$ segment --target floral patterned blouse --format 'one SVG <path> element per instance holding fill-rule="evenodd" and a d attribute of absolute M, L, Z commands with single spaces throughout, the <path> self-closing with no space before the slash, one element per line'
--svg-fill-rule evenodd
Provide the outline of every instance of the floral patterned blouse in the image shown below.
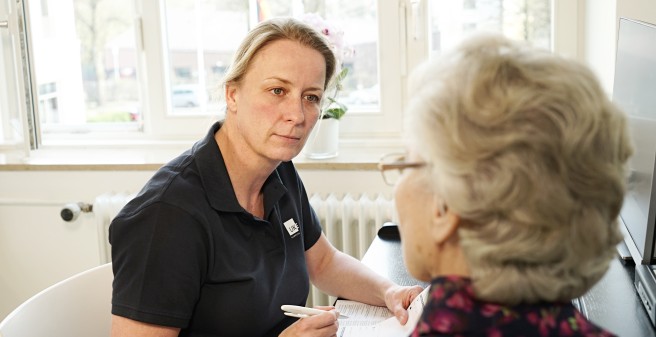
<path fill-rule="evenodd" d="M 475 298 L 470 279 L 458 276 L 449 276 L 433 279 L 428 300 L 423 310 L 422 316 L 411 336 L 487 336 L 491 337 L 518 336 L 615 336 L 586 319 L 570 302 L 562 303 L 521 304 L 516 306 L 507 306 L 483 302 Z"/>

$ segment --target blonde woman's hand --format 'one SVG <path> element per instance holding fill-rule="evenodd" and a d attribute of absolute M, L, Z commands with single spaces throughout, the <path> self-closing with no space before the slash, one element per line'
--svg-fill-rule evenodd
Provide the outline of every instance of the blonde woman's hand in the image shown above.
<path fill-rule="evenodd" d="M 321 314 L 299 319 L 282 332 L 278 337 L 331 337 L 336 336 L 338 328 L 339 327 L 337 318 L 339 317 L 339 313 L 332 307 L 325 307 L 317 306 L 318 309 L 326 310 L 325 313 L 321 313 Z"/>

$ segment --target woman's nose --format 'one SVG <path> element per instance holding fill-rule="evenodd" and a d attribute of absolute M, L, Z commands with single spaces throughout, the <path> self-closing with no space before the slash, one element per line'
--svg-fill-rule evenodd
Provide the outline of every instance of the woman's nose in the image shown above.
<path fill-rule="evenodd" d="M 305 119 L 305 113 L 303 103 L 303 98 L 293 98 L 295 99 L 290 99 L 288 103 L 285 108 L 285 113 L 284 117 L 286 121 L 294 122 L 294 124 L 298 124 L 302 123 Z"/>

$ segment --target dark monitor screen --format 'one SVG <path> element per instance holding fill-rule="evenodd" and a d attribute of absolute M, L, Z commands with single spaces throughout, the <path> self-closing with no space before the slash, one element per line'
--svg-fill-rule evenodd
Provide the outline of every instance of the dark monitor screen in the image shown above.
<path fill-rule="evenodd" d="M 621 219 L 628 233 L 625 240 L 636 260 L 634 252 L 636 250 L 642 263 L 649 264 L 654 262 L 654 254 L 656 210 L 656 199 L 654 185 L 654 174 L 656 155 L 656 26 L 643 22 L 620 18 L 618 32 L 614 83 L 613 90 L 613 101 L 628 114 L 630 132 L 635 147 L 634 154 L 630 160 L 627 192 L 621 214 Z"/>

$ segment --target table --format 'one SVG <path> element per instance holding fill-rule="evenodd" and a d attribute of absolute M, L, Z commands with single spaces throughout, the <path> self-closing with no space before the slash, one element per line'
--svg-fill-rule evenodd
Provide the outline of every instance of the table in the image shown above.
<path fill-rule="evenodd" d="M 590 291 L 580 298 L 574 301 L 575 305 L 593 322 L 623 337 L 656 337 L 656 331 L 652 326 L 645 310 L 642 305 L 633 285 L 634 273 L 634 266 L 629 264 L 624 265 L 619 258 L 613 260 L 607 273 Z M 403 263 L 400 241 L 391 239 L 384 240 L 376 236 L 361 261 L 378 273 L 401 285 L 421 285 L 425 287 L 428 283 L 420 282 L 409 275 Z"/>

